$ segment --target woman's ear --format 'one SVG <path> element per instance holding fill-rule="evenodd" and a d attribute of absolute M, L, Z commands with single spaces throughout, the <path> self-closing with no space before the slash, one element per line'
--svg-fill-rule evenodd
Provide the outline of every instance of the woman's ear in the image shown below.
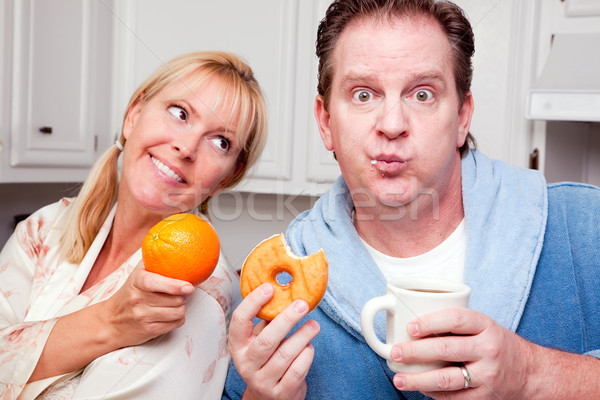
<path fill-rule="evenodd" d="M 122 132 L 125 139 L 128 139 L 131 132 L 134 128 L 138 117 L 141 110 L 141 105 L 143 102 L 141 95 L 133 101 L 128 110 L 124 120 Z"/>
<path fill-rule="evenodd" d="M 330 122 L 330 116 L 329 112 L 325 109 L 324 99 L 322 95 L 317 95 L 315 101 L 314 112 L 319 129 L 320 134 L 323 142 L 325 146 L 328 151 L 333 151 L 333 146 L 329 122 Z"/>

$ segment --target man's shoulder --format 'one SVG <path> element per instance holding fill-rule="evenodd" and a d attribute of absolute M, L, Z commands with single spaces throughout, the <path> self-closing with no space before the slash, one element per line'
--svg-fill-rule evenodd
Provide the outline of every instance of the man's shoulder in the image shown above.
<path fill-rule="evenodd" d="M 572 182 L 561 182 L 548 185 L 548 208 L 549 218 L 558 218 L 562 221 L 569 221 L 569 227 L 576 227 L 600 225 L 600 188 L 587 184 Z"/>
<path fill-rule="evenodd" d="M 548 195 L 550 200 L 573 203 L 574 202 L 600 202 L 600 188 L 596 186 L 588 184 L 575 182 L 560 182 L 548 184 Z"/>

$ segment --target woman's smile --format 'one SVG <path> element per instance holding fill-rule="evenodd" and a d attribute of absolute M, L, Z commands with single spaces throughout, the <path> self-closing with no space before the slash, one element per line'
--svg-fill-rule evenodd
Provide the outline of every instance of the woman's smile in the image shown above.
<path fill-rule="evenodd" d="M 152 162 L 160 172 L 170 178 L 171 178 L 180 183 L 186 183 L 185 179 L 184 179 L 177 173 L 170 168 L 162 162 L 156 158 L 154 156 L 150 155 Z"/>

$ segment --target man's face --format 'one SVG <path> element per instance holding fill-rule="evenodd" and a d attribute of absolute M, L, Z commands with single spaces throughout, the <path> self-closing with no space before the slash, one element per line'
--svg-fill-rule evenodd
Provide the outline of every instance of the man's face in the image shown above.
<path fill-rule="evenodd" d="M 469 129 L 472 106 L 471 95 L 460 109 L 454 79 L 451 46 L 439 24 L 430 18 L 418 17 L 379 21 L 368 18 L 359 20 L 346 27 L 339 38 L 332 56 L 334 68 L 329 106 L 326 111 L 321 96 L 316 97 L 315 111 L 324 143 L 328 150 L 334 150 L 343 175 L 353 195 L 357 209 L 368 204 L 378 207 L 396 207 L 413 203 L 427 207 L 438 201 L 442 201 L 451 193 L 460 193 L 460 159 L 459 148 L 463 145 Z"/>

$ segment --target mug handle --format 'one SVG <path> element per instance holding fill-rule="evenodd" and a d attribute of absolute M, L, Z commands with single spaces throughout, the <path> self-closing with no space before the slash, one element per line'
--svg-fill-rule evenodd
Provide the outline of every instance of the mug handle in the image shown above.
<path fill-rule="evenodd" d="M 391 313 L 394 313 L 395 305 L 395 300 L 393 295 L 389 293 L 383 296 L 376 297 L 368 301 L 364 306 L 361 312 L 361 328 L 367 344 L 379 355 L 385 359 L 390 360 L 390 356 L 392 345 L 381 342 L 375 333 L 373 323 L 375 317 L 377 313 L 384 310 Z"/>

